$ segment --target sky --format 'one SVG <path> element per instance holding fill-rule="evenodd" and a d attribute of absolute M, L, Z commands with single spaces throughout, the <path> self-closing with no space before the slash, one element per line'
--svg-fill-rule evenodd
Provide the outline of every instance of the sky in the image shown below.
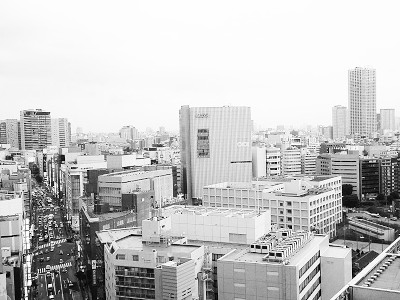
<path fill-rule="evenodd" d="M 0 119 L 19 118 L 19 112 L 24 109 L 39 108 L 50 111 L 53 117 L 68 117 L 73 129 L 81 126 L 85 132 L 117 132 L 123 125 L 132 125 L 141 130 L 163 126 L 168 130 L 178 130 L 180 105 L 211 106 L 237 105 L 250 106 L 255 124 L 260 127 L 274 127 L 280 124 L 297 126 L 331 124 L 331 110 L 334 105 L 347 105 L 347 71 L 355 67 L 374 67 L 377 71 L 377 109 L 394 108 L 400 117 L 400 33 L 399 2 L 395 1 L 233 1 L 39 1 L 0 1 Z"/>

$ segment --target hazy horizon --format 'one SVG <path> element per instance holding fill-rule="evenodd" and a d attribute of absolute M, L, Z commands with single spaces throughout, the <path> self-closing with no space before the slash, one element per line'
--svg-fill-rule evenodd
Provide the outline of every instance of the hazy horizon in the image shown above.
<path fill-rule="evenodd" d="M 356 67 L 371 66 L 377 70 L 377 113 L 382 108 L 395 108 L 399 113 L 400 93 L 398 88 L 400 61 L 398 57 L 400 46 L 396 28 L 400 28 L 400 20 L 397 16 L 396 2 L 350 1 L 336 1 L 331 5 L 325 2 L 307 1 L 266 2 L 208 1 L 197 3 L 182 1 L 131 2 L 127 1 L 110 2 L 94 1 L 60 3 L 51 1 L 2 1 L 0 7 L 0 119 L 19 118 L 20 109 L 39 108 L 50 111 L 53 117 L 65 117 L 71 122 L 72 128 L 81 127 L 87 132 L 117 132 L 123 125 L 132 125 L 142 131 L 148 126 L 155 130 L 160 126 L 177 132 L 179 120 L 179 109 L 182 105 L 206 106 L 242 105 L 251 107 L 253 120 L 260 127 L 319 125 L 331 125 L 331 110 L 334 105 L 347 105 L 347 70 Z"/>

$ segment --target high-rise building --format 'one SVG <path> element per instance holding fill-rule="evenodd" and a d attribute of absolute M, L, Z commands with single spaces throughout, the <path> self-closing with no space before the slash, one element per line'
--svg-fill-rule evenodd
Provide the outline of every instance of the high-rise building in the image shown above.
<path fill-rule="evenodd" d="M 396 126 L 395 109 L 381 109 L 380 112 L 380 129 L 383 134 L 386 131 L 392 131 L 392 132 L 396 130 Z"/>
<path fill-rule="evenodd" d="M 18 135 L 18 120 L 16 119 L 6 119 L 8 120 L 4 120 L 0 121 L 0 144 L 10 144 L 12 148 L 13 147 L 15 148 L 19 148 Z"/>
<path fill-rule="evenodd" d="M 131 126 L 124 126 L 120 129 L 119 133 L 121 138 L 123 138 L 127 140 L 131 140 L 138 139 L 139 137 L 139 133 L 137 129 L 135 127 Z"/>
<path fill-rule="evenodd" d="M 51 144 L 51 117 L 50 112 L 44 111 L 40 109 L 32 109 L 28 110 L 24 110 L 20 112 L 21 141 L 21 146 L 22 150 L 30 150 L 41 149 L 45 148 Z"/>
<path fill-rule="evenodd" d="M 71 131 L 70 124 L 66 118 L 56 118 L 51 120 L 52 145 L 54 146 L 63 147 L 68 147 L 70 146 L 71 138 Z"/>
<path fill-rule="evenodd" d="M 350 134 L 358 136 L 370 136 L 376 132 L 377 128 L 376 101 L 376 70 L 371 68 L 362 68 L 356 67 L 356 68 L 348 71 L 348 82 L 349 104 L 350 130 Z"/>
<path fill-rule="evenodd" d="M 182 191 L 190 202 L 194 198 L 201 200 L 204 186 L 226 181 L 242 181 L 249 182 L 252 178 L 251 126 L 251 113 L 249 107 L 195 107 L 191 108 L 187 105 L 180 108 L 180 132 L 181 162 L 183 181 Z"/>
<path fill-rule="evenodd" d="M 333 135 L 333 139 L 336 140 L 345 138 L 348 133 L 348 122 L 347 109 L 345 106 L 337 105 L 332 108 L 332 119 Z"/>

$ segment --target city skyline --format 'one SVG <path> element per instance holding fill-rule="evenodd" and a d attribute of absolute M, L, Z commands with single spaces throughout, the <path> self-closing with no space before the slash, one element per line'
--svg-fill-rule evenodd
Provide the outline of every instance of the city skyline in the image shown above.
<path fill-rule="evenodd" d="M 0 45 L 1 66 L 0 73 L 2 107 L 0 119 L 17 119 L 21 110 L 35 108 L 51 111 L 54 118 L 68 118 L 74 129 L 81 126 L 85 132 L 116 132 L 125 125 L 132 125 L 141 130 L 147 127 L 157 128 L 161 126 L 177 131 L 179 126 L 179 109 L 182 105 L 199 106 L 251 106 L 254 123 L 263 127 L 274 127 L 281 124 L 298 126 L 307 125 L 330 125 L 332 107 L 336 105 L 348 106 L 347 71 L 352 68 L 373 66 L 377 73 L 376 109 L 399 109 L 399 94 L 396 84 L 400 64 L 396 58 L 400 48 L 399 42 L 392 38 L 400 24 L 391 6 L 377 6 L 367 1 L 337 2 L 334 7 L 309 2 L 295 3 L 290 5 L 259 3 L 244 6 L 230 2 L 213 3 L 212 9 L 205 3 L 201 6 L 180 2 L 155 4 L 122 2 L 111 7 L 100 3 L 78 3 L 70 2 L 68 7 L 51 2 L 41 1 L 36 3 L 0 3 L 0 26 L 3 30 Z M 356 35 L 352 31 L 361 23 L 365 28 Z M 371 18 L 380 22 L 365 22 Z"/>

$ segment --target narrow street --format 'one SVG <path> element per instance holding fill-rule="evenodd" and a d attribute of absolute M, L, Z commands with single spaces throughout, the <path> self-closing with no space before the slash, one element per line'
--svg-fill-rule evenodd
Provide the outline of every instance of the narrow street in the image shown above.
<path fill-rule="evenodd" d="M 75 241 L 67 222 L 65 209 L 63 203 L 54 197 L 46 187 L 36 186 L 32 192 L 33 211 L 31 221 L 34 226 L 34 233 L 32 239 L 32 253 L 33 257 L 32 264 L 32 283 L 30 299 L 60 299 L 64 300 L 75 299 L 84 299 L 81 295 L 81 289 L 76 274 L 77 270 L 76 265 L 77 255 Z"/>

